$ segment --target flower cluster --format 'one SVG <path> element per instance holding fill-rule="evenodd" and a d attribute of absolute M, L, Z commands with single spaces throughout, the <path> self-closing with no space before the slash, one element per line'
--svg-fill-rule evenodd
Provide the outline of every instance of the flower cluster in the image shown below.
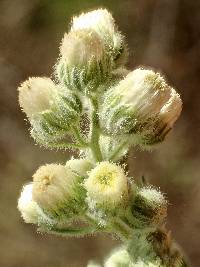
<path fill-rule="evenodd" d="M 73 18 L 69 32 L 65 33 L 60 46 L 60 55 L 56 64 L 54 73 L 55 81 L 45 77 L 36 77 L 30 78 L 19 86 L 19 104 L 29 120 L 31 127 L 31 134 L 37 143 L 48 148 L 64 149 L 68 148 L 80 150 L 80 158 L 68 160 L 65 165 L 57 164 L 48 164 L 40 167 L 33 176 L 33 181 L 24 186 L 18 202 L 18 207 L 25 222 L 38 225 L 40 231 L 50 232 L 56 234 L 77 236 L 99 232 L 107 232 L 117 235 L 127 244 L 126 248 L 113 253 L 105 263 L 105 267 L 118 266 L 159 266 L 165 262 L 163 266 L 176 267 L 181 266 L 166 260 L 173 257 L 178 263 L 180 257 L 171 253 L 167 236 L 156 230 L 164 226 L 167 210 L 167 201 L 160 191 L 150 186 L 137 184 L 120 165 L 120 161 L 131 146 L 150 147 L 164 140 L 181 113 L 182 103 L 179 95 L 165 80 L 160 74 L 148 69 L 140 68 L 130 71 L 125 68 L 128 52 L 124 36 L 119 31 L 111 14 L 106 9 L 99 9 Z M 165 241 L 159 243 L 155 233 Z M 135 250 L 131 247 L 134 242 Z M 156 247 L 155 242 L 160 250 Z"/>
<path fill-rule="evenodd" d="M 59 228 L 61 224 L 72 226 L 74 221 L 87 222 L 88 225 L 102 231 L 109 231 L 116 223 L 118 231 L 123 231 L 123 227 L 118 225 L 119 222 L 129 223 L 133 228 L 155 227 L 163 223 L 166 216 L 167 201 L 158 190 L 148 187 L 138 187 L 135 183 L 125 172 L 123 168 L 116 164 L 106 161 L 94 164 L 86 159 L 70 159 L 65 165 L 53 164 L 48 164 L 40 167 L 33 176 L 33 181 L 29 184 L 25 185 L 18 202 L 18 207 L 25 222 L 35 224 L 48 230 Z"/>

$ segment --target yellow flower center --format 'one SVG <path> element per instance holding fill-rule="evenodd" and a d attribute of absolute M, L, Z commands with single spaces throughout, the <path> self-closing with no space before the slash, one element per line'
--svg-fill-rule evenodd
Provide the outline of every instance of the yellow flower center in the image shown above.
<path fill-rule="evenodd" d="M 112 183 L 114 179 L 114 173 L 112 172 L 107 172 L 107 173 L 99 175 L 97 179 L 98 179 L 101 184 L 106 186 L 108 186 L 106 185 L 111 186 Z"/>

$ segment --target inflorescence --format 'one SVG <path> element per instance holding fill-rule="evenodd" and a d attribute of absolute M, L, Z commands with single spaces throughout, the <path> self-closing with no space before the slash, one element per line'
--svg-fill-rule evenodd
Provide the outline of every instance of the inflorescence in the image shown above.
<path fill-rule="evenodd" d="M 180 251 L 164 228 L 167 211 L 167 201 L 164 195 L 156 188 L 146 185 L 138 185 L 120 164 L 120 160 L 128 151 L 130 147 L 136 146 L 142 149 L 154 148 L 157 144 L 162 142 L 168 134 L 181 113 L 182 103 L 180 96 L 165 80 L 160 74 L 149 69 L 140 68 L 130 71 L 125 66 L 128 56 L 128 51 L 125 38 L 118 29 L 111 14 L 106 9 L 98 9 L 73 18 L 70 31 L 64 35 L 60 47 L 60 55 L 55 67 L 55 81 L 45 77 L 33 77 L 22 83 L 18 88 L 20 106 L 30 122 L 31 129 L 30 133 L 37 143 L 47 148 L 79 150 L 80 154 L 79 158 L 68 160 L 65 165 L 57 164 L 48 164 L 40 167 L 33 176 L 33 181 L 23 187 L 18 203 L 18 207 L 25 222 L 36 224 L 39 231 L 52 233 L 64 236 L 81 236 L 104 232 L 120 237 L 125 244 L 113 252 L 105 263 L 105 267 L 154 267 L 159 266 L 176 267 L 185 266 Z M 99 266 L 90 262 L 88 266 Z"/>

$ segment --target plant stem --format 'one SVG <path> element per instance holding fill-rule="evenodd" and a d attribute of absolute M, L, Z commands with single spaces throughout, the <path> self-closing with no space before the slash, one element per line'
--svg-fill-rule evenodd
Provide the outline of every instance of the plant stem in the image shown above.
<path fill-rule="evenodd" d="M 70 227 L 66 228 L 62 228 L 52 227 L 53 228 L 49 229 L 49 232 L 55 234 L 65 236 L 80 236 L 78 237 L 84 236 L 90 234 L 96 233 L 98 231 L 97 229 L 93 227 L 77 228 Z M 42 232 L 43 232 L 43 229 L 41 228 L 37 229 Z M 45 232 L 48 230 L 44 229 Z"/>
<path fill-rule="evenodd" d="M 99 139 L 100 135 L 99 130 L 99 126 L 98 109 L 98 104 L 96 98 L 93 98 L 91 95 L 90 97 L 92 109 L 91 114 L 90 135 L 90 146 L 94 159 L 98 162 L 100 162 L 102 159 L 102 155 L 99 144 Z"/>
<path fill-rule="evenodd" d="M 132 234 L 132 228 L 131 228 L 119 218 L 115 218 L 112 223 L 112 227 L 117 235 L 118 235 L 121 240 L 125 242 L 131 238 Z"/>

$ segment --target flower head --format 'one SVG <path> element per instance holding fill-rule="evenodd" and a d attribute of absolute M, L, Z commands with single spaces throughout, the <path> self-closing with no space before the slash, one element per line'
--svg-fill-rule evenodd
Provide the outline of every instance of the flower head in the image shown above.
<path fill-rule="evenodd" d="M 48 214 L 54 217 L 64 217 L 69 218 L 72 216 L 79 214 L 83 211 L 83 207 L 84 189 L 80 185 L 80 177 L 71 171 L 72 170 L 62 165 L 53 164 L 49 164 L 40 167 L 33 176 L 33 198 L 42 209 Z"/>
<path fill-rule="evenodd" d="M 126 75 L 128 76 L 118 84 L 119 85 L 107 91 L 104 97 L 100 113 L 101 125 L 107 133 L 119 135 L 117 134 L 125 134 L 129 133 L 136 134 L 141 143 L 146 144 L 151 144 L 162 141 L 180 115 L 182 107 L 182 102 L 179 96 L 174 89 L 170 87 L 160 75 L 150 70 L 138 69 Z"/>
<path fill-rule="evenodd" d="M 104 47 L 101 40 L 97 34 L 93 31 L 89 30 L 78 30 L 76 31 L 72 31 L 67 34 L 64 35 L 60 49 L 62 58 L 65 60 L 67 66 L 73 67 L 77 66 L 81 66 L 84 67 L 89 62 L 93 60 L 93 61 L 100 62 L 102 59 L 104 51 L 103 52 Z"/>
<path fill-rule="evenodd" d="M 117 66 L 118 65 L 124 65 L 126 61 L 127 55 L 127 51 L 126 46 L 124 40 L 124 38 L 117 29 L 115 22 L 111 14 L 105 9 L 99 9 L 86 13 L 84 13 L 79 16 L 73 18 L 72 23 L 71 30 L 89 29 L 94 31 L 98 34 L 105 45 L 107 51 L 113 59 Z"/>
<path fill-rule="evenodd" d="M 75 125 L 79 120 L 82 108 L 79 98 L 72 92 L 57 85 L 50 79 L 46 78 L 37 78 L 31 78 L 22 84 L 19 88 L 19 99 L 20 105 L 30 121 L 32 127 L 31 134 L 37 142 L 43 145 L 47 146 L 51 146 L 55 142 L 65 136 L 67 131 L 70 131 L 72 125 Z"/>
<path fill-rule="evenodd" d="M 79 16 L 74 17 L 72 21 L 72 25 L 71 28 L 73 30 L 88 29 L 92 29 L 99 33 L 105 34 L 105 32 L 110 32 L 108 33 L 113 34 L 115 30 L 115 23 L 113 18 L 111 14 L 105 9 L 98 9 L 87 13 L 83 13 Z"/>
<path fill-rule="evenodd" d="M 105 263 L 105 267 L 109 267 L 122 266 L 128 266 L 133 267 L 130 256 L 125 248 L 121 247 L 123 248 L 118 248 L 113 251 L 112 252 L 112 253 L 108 258 Z"/>
<path fill-rule="evenodd" d="M 22 83 L 18 89 L 19 93 L 19 102 L 20 106 L 29 118 L 32 118 L 36 113 L 44 111 L 50 108 L 52 100 L 53 100 L 55 92 L 55 86 L 52 80 L 48 78 L 34 77 L 35 78 L 30 78 L 26 81 Z"/>
<path fill-rule="evenodd" d="M 84 92 L 84 90 L 95 90 L 100 84 L 109 79 L 112 65 L 110 58 L 106 53 L 104 44 L 97 33 L 93 30 L 89 29 L 81 29 L 79 30 L 74 30 L 65 35 L 60 48 L 61 56 L 56 66 L 56 74 L 59 81 L 70 89 Z"/>
<path fill-rule="evenodd" d="M 38 223 L 38 213 L 39 207 L 36 202 L 32 199 L 32 184 L 28 184 L 24 186 L 19 199 L 18 200 L 18 208 L 21 213 L 22 217 L 26 223 L 34 223 L 34 224 Z"/>
<path fill-rule="evenodd" d="M 84 182 L 85 187 L 87 191 L 88 197 L 97 203 L 110 207 L 116 207 L 120 205 L 123 205 L 128 196 L 128 181 L 126 176 L 122 168 L 113 163 L 105 161 L 100 163 L 93 169 L 91 171 L 88 178 Z"/>

